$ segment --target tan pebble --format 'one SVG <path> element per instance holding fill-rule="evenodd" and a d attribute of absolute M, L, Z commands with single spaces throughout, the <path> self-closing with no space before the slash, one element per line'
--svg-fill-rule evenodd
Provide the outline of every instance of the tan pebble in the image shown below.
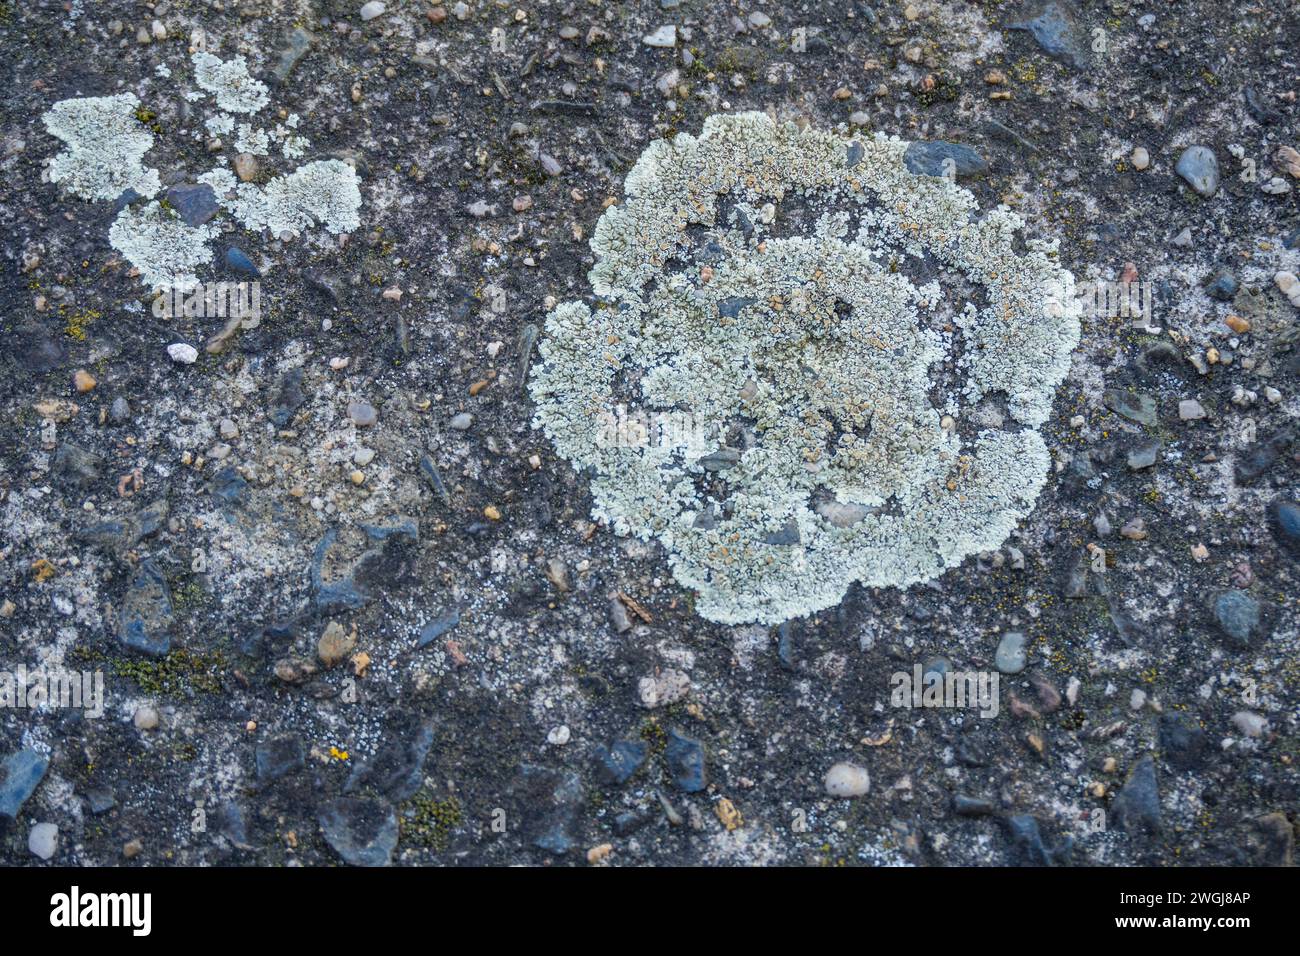
<path fill-rule="evenodd" d="M 328 668 L 332 668 L 349 657 L 356 647 L 357 639 L 355 628 L 349 633 L 339 621 L 330 621 L 318 642 L 317 650 L 319 659 Z"/>
<path fill-rule="evenodd" d="M 715 806 L 715 813 L 728 831 L 732 831 L 743 826 L 743 816 L 731 801 L 724 797 Z"/>
<path fill-rule="evenodd" d="M 234 160 L 234 166 L 236 174 L 241 181 L 248 182 L 255 178 L 258 172 L 259 166 L 257 158 L 249 153 L 239 153 Z"/>
<path fill-rule="evenodd" d="M 84 369 L 80 369 L 75 372 L 73 379 L 74 385 L 77 392 L 82 393 L 88 392 L 96 387 L 97 381 L 89 372 Z"/>

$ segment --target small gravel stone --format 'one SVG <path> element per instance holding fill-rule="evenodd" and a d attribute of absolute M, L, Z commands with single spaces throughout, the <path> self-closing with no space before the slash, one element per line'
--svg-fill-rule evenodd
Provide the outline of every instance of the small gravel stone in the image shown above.
<path fill-rule="evenodd" d="M 870 781 L 869 773 L 865 768 L 849 762 L 840 762 L 832 766 L 827 772 L 824 779 L 824 787 L 828 795 L 838 798 L 852 798 L 864 795 L 869 791 Z"/>
<path fill-rule="evenodd" d="M 677 27 L 673 25 L 665 25 L 660 27 L 652 33 L 643 37 L 643 43 L 651 47 L 664 48 L 670 48 L 675 46 L 677 41 Z"/>
<path fill-rule="evenodd" d="M 691 688 L 690 678 L 683 672 L 673 669 L 666 669 L 657 674 L 641 678 L 638 685 L 638 695 L 643 706 L 651 709 L 672 704 L 688 695 Z"/>
<path fill-rule="evenodd" d="M 1186 399 L 1179 402 L 1178 410 L 1180 420 L 1187 421 L 1204 419 L 1207 414 L 1199 401 L 1192 399 Z"/>
<path fill-rule="evenodd" d="M 1142 172 L 1150 166 L 1150 156 L 1148 152 L 1144 147 L 1138 146 L 1131 153 L 1130 159 L 1135 169 Z"/>
<path fill-rule="evenodd" d="M 357 642 L 355 632 L 349 632 L 339 621 L 331 621 L 326 627 L 318 642 L 317 650 L 320 661 L 328 668 L 332 668 L 346 659 L 355 649 Z"/>
<path fill-rule="evenodd" d="M 1250 711 L 1243 710 L 1233 714 L 1232 723 L 1240 733 L 1251 738 L 1258 738 L 1268 731 L 1269 721 L 1261 715 Z"/>
<path fill-rule="evenodd" d="M 1249 647 L 1259 627 L 1260 621 L 1260 608 L 1258 602 L 1246 592 L 1234 588 L 1219 593 L 1214 600 L 1213 611 L 1217 623 L 1231 645 L 1241 650 Z"/>
<path fill-rule="evenodd" d="M 357 427 L 369 427 L 377 421 L 377 410 L 367 402 L 358 401 L 349 403 L 348 408 L 348 416 Z"/>
<path fill-rule="evenodd" d="M 1220 181 L 1220 174 L 1217 158 L 1212 150 L 1204 146 L 1195 145 L 1187 148 L 1181 155 L 1174 169 L 1192 188 L 1198 194 L 1206 198 L 1212 197 L 1217 191 Z"/>
<path fill-rule="evenodd" d="M 474 420 L 472 414 L 467 412 L 461 412 L 456 415 L 449 421 L 450 428 L 460 431 L 468 430 L 472 425 Z"/>
<path fill-rule="evenodd" d="M 160 718 L 158 711 L 150 705 L 145 705 L 138 708 L 135 712 L 133 718 L 133 723 L 136 728 L 143 731 L 154 730 L 159 726 Z"/>
<path fill-rule="evenodd" d="M 193 364 L 198 359 L 198 352 L 196 348 L 186 343 L 173 343 L 167 347 L 167 351 L 172 360 L 180 364 Z"/>
<path fill-rule="evenodd" d="M 34 825 L 29 832 L 28 847 L 31 853 L 43 860 L 49 860 L 56 854 L 59 830 L 55 824 L 46 822 Z"/>
<path fill-rule="evenodd" d="M 1027 656 L 1026 637 L 1022 632 L 1011 631 L 1004 634 L 995 652 L 995 666 L 1002 674 L 1017 674 L 1025 668 Z"/>

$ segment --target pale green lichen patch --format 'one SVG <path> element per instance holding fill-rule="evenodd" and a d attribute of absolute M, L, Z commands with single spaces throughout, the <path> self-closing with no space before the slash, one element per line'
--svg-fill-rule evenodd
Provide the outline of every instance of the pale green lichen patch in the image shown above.
<path fill-rule="evenodd" d="M 196 50 L 192 56 L 196 81 L 201 89 L 215 97 L 219 108 L 228 112 L 252 114 L 261 110 L 269 101 L 269 91 L 266 85 L 248 74 L 245 58 L 240 54 L 225 62 L 213 54 L 202 50 Z"/>
<path fill-rule="evenodd" d="M 1013 247 L 1023 221 L 1003 206 L 980 217 L 974 197 L 946 179 L 914 175 L 902 163 L 906 142 L 882 137 L 853 141 L 749 113 L 708 119 L 701 136 L 651 143 L 626 180 L 627 202 L 604 213 L 590 243 L 598 258 L 590 276 L 599 304 L 565 303 L 550 314 L 531 385 L 537 420 L 563 457 L 591 473 L 595 514 L 620 532 L 663 542 L 677 581 L 698 591 L 697 610 L 716 621 L 774 623 L 837 604 L 854 580 L 875 586 L 905 586 L 935 577 L 973 553 L 998 547 L 1031 508 L 1047 477 L 1048 453 L 1035 428 L 1046 419 L 1080 332 L 1073 277 L 1056 263 L 1054 244 L 1029 240 L 1021 253 Z M 687 423 L 685 430 L 611 428 L 611 422 L 640 415 L 641 421 Z"/>
<path fill-rule="evenodd" d="M 197 269 L 211 261 L 212 253 L 209 243 L 215 236 L 215 228 L 209 225 L 190 227 L 172 211 L 164 209 L 155 201 L 139 209 L 128 206 L 114 220 L 109 233 L 110 244 L 127 258 L 139 272 L 141 280 L 146 286 L 159 291 L 188 288 L 198 283 Z"/>
<path fill-rule="evenodd" d="M 134 94 L 124 93 L 114 96 L 67 99 L 56 104 L 41 117 L 47 130 L 66 144 L 66 148 L 51 159 L 49 169 L 50 180 L 64 185 L 75 195 L 87 200 L 114 200 L 130 189 L 145 198 L 152 198 L 161 188 L 158 170 L 144 168 L 141 161 L 154 142 L 153 136 L 135 117 L 141 103 Z"/>
<path fill-rule="evenodd" d="M 111 97 L 72 99 L 56 103 L 44 117 L 46 128 L 68 146 L 51 160 L 49 177 L 87 200 L 117 200 L 132 190 L 141 198 L 152 198 L 162 189 L 158 170 L 142 168 L 140 161 L 155 139 L 141 123 L 139 100 L 130 92 Z M 353 167 L 337 159 L 306 163 L 291 172 L 271 178 L 265 185 L 238 182 L 229 169 L 220 167 L 197 178 L 213 187 L 222 208 L 252 232 L 267 230 L 279 239 L 288 239 L 316 226 L 335 236 L 360 227 L 361 185 Z M 198 282 L 196 271 L 214 257 L 209 243 L 217 234 L 215 226 L 191 227 L 156 201 L 141 209 L 125 203 L 110 229 L 110 243 L 132 263 L 144 284 L 156 290 L 183 288 Z M 249 75 L 242 55 L 225 62 L 202 49 L 193 54 L 196 83 L 215 97 L 220 113 L 205 120 L 206 131 L 214 137 L 234 134 L 236 150 L 266 156 L 276 143 L 287 160 L 301 157 L 309 145 L 306 137 L 296 132 L 301 118 L 294 112 L 268 130 L 247 122 L 236 123 L 231 113 L 257 114 L 270 101 L 267 86 Z"/>
<path fill-rule="evenodd" d="M 230 170 L 217 168 L 199 177 L 199 181 L 211 185 L 222 206 L 250 230 L 268 229 L 275 235 L 295 235 L 318 224 L 328 232 L 335 235 L 358 229 L 361 199 L 359 181 L 354 169 L 344 161 L 331 159 L 306 163 L 291 173 L 273 178 L 263 189 L 254 184 L 237 182 Z"/>

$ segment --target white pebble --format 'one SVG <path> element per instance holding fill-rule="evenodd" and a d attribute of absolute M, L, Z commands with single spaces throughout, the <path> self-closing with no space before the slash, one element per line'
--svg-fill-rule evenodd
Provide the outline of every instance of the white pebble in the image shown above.
<path fill-rule="evenodd" d="M 379 0 L 371 0 L 371 2 L 367 2 L 360 8 L 359 15 L 362 21 L 368 21 L 380 16 L 385 12 L 386 8 L 385 4 Z"/>
<path fill-rule="evenodd" d="M 549 744 L 560 746 L 568 743 L 571 738 L 571 732 L 567 725 L 561 725 L 552 729 L 548 734 L 547 739 Z"/>
<path fill-rule="evenodd" d="M 156 709 L 147 705 L 138 708 L 135 712 L 133 718 L 134 725 L 137 729 L 144 730 L 151 730 L 155 729 L 159 726 L 160 718 Z"/>
<path fill-rule="evenodd" d="M 173 361 L 183 364 L 192 364 L 198 359 L 198 353 L 196 348 L 186 343 L 173 343 L 167 347 L 167 352 Z"/>
<path fill-rule="evenodd" d="M 869 790 L 870 780 L 868 770 L 859 766 L 845 761 L 832 766 L 825 776 L 824 783 L 826 791 L 830 796 L 840 798 L 852 798 L 866 794 Z"/>
<path fill-rule="evenodd" d="M 1292 272 L 1282 271 L 1275 274 L 1275 282 L 1277 286 L 1288 298 L 1293 305 L 1300 306 L 1300 281 Z"/>
<path fill-rule="evenodd" d="M 654 32 L 643 37 L 643 41 L 647 46 L 666 48 L 675 46 L 677 39 L 677 29 L 675 25 L 665 25 L 660 27 Z"/>
<path fill-rule="evenodd" d="M 28 846 L 31 853 L 43 860 L 50 860 L 54 855 L 57 849 L 58 835 L 58 827 L 52 823 L 39 823 L 32 827 L 29 834 Z"/>
<path fill-rule="evenodd" d="M 1268 730 L 1269 722 L 1265 717 L 1252 712 L 1243 710 L 1236 713 L 1232 718 L 1232 722 L 1237 729 L 1247 737 L 1256 738 L 1261 736 Z"/>

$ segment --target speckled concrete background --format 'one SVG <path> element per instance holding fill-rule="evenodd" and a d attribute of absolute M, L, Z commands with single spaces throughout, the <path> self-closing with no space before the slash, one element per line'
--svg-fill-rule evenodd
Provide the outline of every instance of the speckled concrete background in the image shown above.
<path fill-rule="evenodd" d="M 322 0 L 142 2 L 0 2 L 4 97 L 0 218 L 0 672 L 46 669 L 103 676 L 104 715 L 63 707 L 0 707 L 0 862 L 11 864 L 755 864 L 1291 864 L 1297 808 L 1297 418 L 1300 351 L 1285 274 L 1299 272 L 1300 14 L 1292 3 L 912 2 L 749 5 L 688 1 L 532 3 Z M 588 487 L 536 432 L 522 379 L 548 308 L 589 294 L 590 231 L 647 143 L 742 109 L 812 124 L 967 145 L 988 167 L 960 176 L 985 209 L 1005 202 L 1039 235 L 1061 238 L 1061 262 L 1081 280 L 1150 282 L 1156 331 L 1092 314 L 1044 433 L 1055 464 L 1036 508 L 1004 546 L 908 592 L 854 588 L 838 608 L 776 628 L 715 626 L 696 615 L 659 550 L 591 522 Z M 142 284 L 107 239 L 118 204 L 70 197 L 42 173 L 61 145 L 39 120 L 60 99 L 134 92 L 156 141 L 144 161 L 177 187 L 233 155 L 205 129 L 188 50 L 197 29 L 223 57 L 239 53 L 271 89 L 267 122 L 298 112 L 310 160 L 340 158 L 361 176 L 361 227 L 342 240 L 323 232 L 283 242 L 220 216 L 209 280 L 260 276 L 264 319 L 207 350 L 221 320 L 155 317 Z M 892 706 L 892 675 L 917 667 L 1000 674 L 999 714 Z M 243 170 L 260 183 L 295 166 L 272 154 Z M 130 624 L 170 649 L 153 657 L 125 647 Z M 168 356 L 177 342 L 197 348 L 193 365 Z"/>

